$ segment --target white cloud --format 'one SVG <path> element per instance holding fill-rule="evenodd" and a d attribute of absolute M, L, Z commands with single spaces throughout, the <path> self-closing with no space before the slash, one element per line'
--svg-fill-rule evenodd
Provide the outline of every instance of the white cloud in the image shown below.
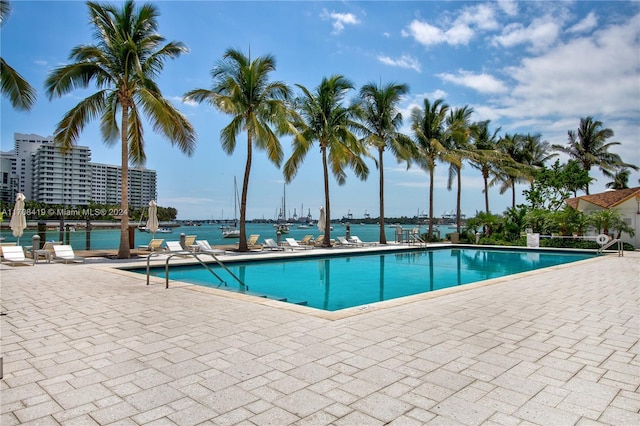
<path fill-rule="evenodd" d="M 183 99 L 183 97 L 177 96 L 173 96 L 168 98 L 175 103 L 178 103 L 186 105 L 193 107 L 195 107 L 199 105 L 199 103 L 194 101 L 188 100 L 188 101 Z"/>
<path fill-rule="evenodd" d="M 459 15 L 449 24 L 441 28 L 420 20 L 415 19 L 408 25 L 407 29 L 403 29 L 401 33 L 406 37 L 412 37 L 421 44 L 428 46 L 444 43 L 451 45 L 467 45 L 475 36 L 478 31 L 485 31 L 498 29 L 499 25 L 495 17 L 495 11 L 494 7 L 488 4 L 480 4 L 475 6 L 463 8 Z"/>
<path fill-rule="evenodd" d="M 498 28 L 498 23 L 495 17 L 495 10 L 490 4 L 480 4 L 475 6 L 465 8 L 455 21 L 453 26 L 463 25 L 474 26 L 481 30 L 494 30 Z"/>
<path fill-rule="evenodd" d="M 592 30 L 597 27 L 598 23 L 598 19 L 594 12 L 590 12 L 584 19 L 568 29 L 567 32 L 572 33 L 584 33 Z"/>
<path fill-rule="evenodd" d="M 469 71 L 459 70 L 457 74 L 445 73 L 438 74 L 438 76 L 445 81 L 471 88 L 481 93 L 490 94 L 504 93 L 507 89 L 506 85 L 501 81 L 490 75 L 485 73 L 475 74 Z"/>
<path fill-rule="evenodd" d="M 517 14 L 518 10 L 518 5 L 516 1 L 514 0 L 498 0 L 498 5 L 501 10 L 505 13 L 510 16 L 514 16 Z"/>
<path fill-rule="evenodd" d="M 530 44 L 532 51 L 540 51 L 554 44 L 560 35 L 561 23 L 555 22 L 552 17 L 547 16 L 542 18 L 534 19 L 529 26 L 525 26 L 520 23 L 513 23 L 506 26 L 500 35 L 495 36 L 493 40 L 494 44 L 506 47 L 512 47 L 523 44 Z"/>
<path fill-rule="evenodd" d="M 412 55 L 404 54 L 399 57 L 401 58 L 394 59 L 388 56 L 382 55 L 378 55 L 377 59 L 382 63 L 387 65 L 399 67 L 404 68 L 413 69 L 418 72 L 421 72 L 421 66 L 418 60 L 411 56 Z"/>
<path fill-rule="evenodd" d="M 444 33 L 445 38 L 448 44 L 453 45 L 467 45 L 476 33 L 466 24 L 464 23 L 457 23 Z"/>
<path fill-rule="evenodd" d="M 619 117 L 637 117 L 640 113 L 638 105 L 639 94 L 638 77 L 640 70 L 640 61 L 637 53 L 640 49 L 640 15 L 636 15 L 623 25 L 611 26 L 595 32 L 593 36 L 577 38 L 536 56 L 525 58 L 520 65 L 509 70 L 513 79 L 517 82 L 508 99 L 510 106 L 515 107 L 513 114 L 546 116 L 557 114 L 578 117 L 589 115 L 615 115 Z M 588 57 L 588 64 L 584 62 Z"/>
<path fill-rule="evenodd" d="M 428 46 L 441 43 L 445 41 L 445 37 L 443 31 L 436 27 L 424 22 L 417 20 L 413 20 L 409 25 L 407 30 L 402 30 L 402 35 L 407 37 L 408 36 L 412 37 L 421 44 Z"/>
<path fill-rule="evenodd" d="M 355 25 L 360 23 L 359 19 L 355 15 L 351 13 L 340 13 L 332 11 L 330 12 L 324 8 L 320 16 L 324 20 L 329 20 L 333 21 L 332 26 L 333 26 L 333 30 L 332 34 L 340 34 L 344 29 L 346 25 Z"/>

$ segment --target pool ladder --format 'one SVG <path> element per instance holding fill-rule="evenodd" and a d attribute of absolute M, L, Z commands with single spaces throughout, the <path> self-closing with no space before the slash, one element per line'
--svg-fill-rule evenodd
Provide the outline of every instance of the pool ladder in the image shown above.
<path fill-rule="evenodd" d="M 167 255 L 168 256 L 165 262 L 165 288 L 169 289 L 169 263 L 172 258 L 177 256 L 180 257 L 192 257 L 196 259 L 198 263 L 208 270 L 213 275 L 219 280 L 221 284 L 227 285 L 226 281 L 221 278 L 216 272 L 211 269 L 209 265 L 199 258 L 199 255 L 208 255 L 212 257 L 218 265 L 224 269 L 228 273 L 240 284 L 241 288 L 248 288 L 245 283 L 230 270 L 224 263 L 220 261 L 214 253 L 210 252 L 200 252 L 178 251 L 173 252 L 153 252 L 147 256 L 146 277 L 146 284 L 149 285 L 150 278 L 150 260 L 152 256 Z"/>
<path fill-rule="evenodd" d="M 617 248 L 616 249 L 619 257 L 622 257 L 624 254 L 623 248 L 623 244 L 621 239 L 613 239 L 609 241 L 604 245 L 598 248 L 597 251 L 598 254 L 602 254 L 607 248 L 611 247 L 615 244 L 617 244 Z"/>
<path fill-rule="evenodd" d="M 425 248 L 427 247 L 427 242 L 421 238 L 419 232 L 419 228 L 414 228 L 409 235 L 408 243 L 409 245 L 416 244 L 420 246 L 418 247 Z"/>

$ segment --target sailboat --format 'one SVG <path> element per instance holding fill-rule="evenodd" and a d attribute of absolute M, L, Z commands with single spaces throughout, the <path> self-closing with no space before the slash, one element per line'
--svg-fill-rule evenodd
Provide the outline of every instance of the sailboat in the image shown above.
<path fill-rule="evenodd" d="M 234 222 L 233 226 L 222 226 L 222 234 L 223 238 L 240 238 L 240 231 L 237 227 L 237 209 L 238 195 L 236 178 L 234 176 Z"/>
<path fill-rule="evenodd" d="M 300 229 L 307 229 L 313 226 L 313 221 L 311 213 L 309 208 L 309 212 L 306 218 L 302 216 L 303 212 L 303 206 L 301 206 L 301 214 L 300 218 L 301 224 L 297 227 Z"/>
<path fill-rule="evenodd" d="M 290 231 L 290 226 L 286 219 L 286 184 L 283 190 L 282 206 L 276 223 L 273 225 L 280 234 L 288 234 Z"/>

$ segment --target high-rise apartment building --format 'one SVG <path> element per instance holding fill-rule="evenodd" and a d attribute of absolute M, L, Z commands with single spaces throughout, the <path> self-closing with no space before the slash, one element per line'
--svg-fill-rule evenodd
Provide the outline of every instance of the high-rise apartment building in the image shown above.
<path fill-rule="evenodd" d="M 91 168 L 90 163 L 91 155 L 90 148 L 83 146 L 74 146 L 69 152 L 62 154 L 59 148 L 50 143 L 40 145 L 32 157 L 32 199 L 49 204 L 55 204 L 75 206 L 87 205 L 92 201 L 91 186 Z"/>
<path fill-rule="evenodd" d="M 0 172 L 2 179 L 0 195 L 2 201 L 14 202 L 17 193 L 20 192 L 24 194 L 27 199 L 33 199 L 32 186 L 32 157 L 38 148 L 45 144 L 53 144 L 53 136 L 45 137 L 33 134 L 28 134 L 14 133 L 14 150 L 7 152 L 0 152 Z"/>
<path fill-rule="evenodd" d="M 122 170 L 120 166 L 96 163 L 91 163 L 92 175 L 92 182 L 91 186 L 93 201 L 102 204 L 119 204 L 121 195 L 121 180 Z M 144 207 L 148 206 L 149 200 L 157 200 L 157 184 L 156 171 L 142 168 L 128 168 L 128 193 L 129 205 L 133 207 Z"/>
<path fill-rule="evenodd" d="M 0 201 L 13 202 L 17 193 L 22 192 L 27 199 L 46 203 L 73 206 L 87 205 L 91 202 L 116 205 L 120 204 L 122 168 L 118 166 L 91 162 L 91 150 L 85 146 L 75 146 L 69 152 L 64 154 L 54 145 L 52 137 L 43 137 L 38 135 L 14 133 L 15 147 L 12 151 L 0 153 Z M 129 205 L 133 207 L 147 207 L 150 200 L 157 199 L 157 186 L 156 171 L 142 168 L 130 168 L 128 177 Z"/>

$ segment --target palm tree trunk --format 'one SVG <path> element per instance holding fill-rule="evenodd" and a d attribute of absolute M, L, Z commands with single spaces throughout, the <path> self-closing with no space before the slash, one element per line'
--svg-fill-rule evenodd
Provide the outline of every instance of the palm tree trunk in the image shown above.
<path fill-rule="evenodd" d="M 118 259 L 130 259 L 129 227 L 128 214 L 128 153 L 129 151 L 128 146 L 129 108 L 126 103 L 122 103 L 121 138 L 121 226 L 121 233 L 118 254 Z"/>
<path fill-rule="evenodd" d="M 240 221 L 239 252 L 245 252 L 249 250 L 247 243 L 246 228 L 246 217 L 247 197 L 252 157 L 252 140 L 251 133 L 248 131 L 247 142 L 247 157 L 245 167 L 240 205 Z"/>
<path fill-rule="evenodd" d="M 488 187 L 488 172 L 483 171 L 483 175 L 485 198 L 485 213 L 489 214 L 489 206 Z"/>
<path fill-rule="evenodd" d="M 329 181 L 328 168 L 326 154 L 326 148 L 324 145 L 321 149 L 322 154 L 323 168 L 324 180 L 325 202 L 325 228 L 324 239 L 322 245 L 324 247 L 331 247 L 330 236 L 330 208 L 329 185 Z"/>
<path fill-rule="evenodd" d="M 456 166 L 457 180 L 457 206 L 456 217 L 457 233 L 460 234 L 461 222 L 461 168 L 457 167 Z"/>
<path fill-rule="evenodd" d="M 514 208 L 515 210 L 516 204 L 516 196 L 515 181 L 513 181 L 511 182 L 512 194 L 512 208 Z"/>
<path fill-rule="evenodd" d="M 585 169 L 587 172 L 587 177 L 589 176 L 590 168 L 591 168 L 590 165 L 584 164 L 583 162 L 583 165 Z M 586 187 L 586 195 L 588 195 L 590 194 L 589 189 L 589 181 L 587 178 Z"/>
<path fill-rule="evenodd" d="M 430 178 L 429 201 L 429 218 L 428 237 L 430 241 L 433 234 L 433 202 L 434 180 L 434 167 L 430 167 Z"/>
<path fill-rule="evenodd" d="M 384 213 L 384 177 L 383 156 L 384 148 L 380 147 L 379 150 L 379 196 L 380 204 L 379 209 L 380 213 L 380 217 L 379 224 L 380 222 L 380 227 L 379 244 L 387 244 L 385 232 Z"/>

